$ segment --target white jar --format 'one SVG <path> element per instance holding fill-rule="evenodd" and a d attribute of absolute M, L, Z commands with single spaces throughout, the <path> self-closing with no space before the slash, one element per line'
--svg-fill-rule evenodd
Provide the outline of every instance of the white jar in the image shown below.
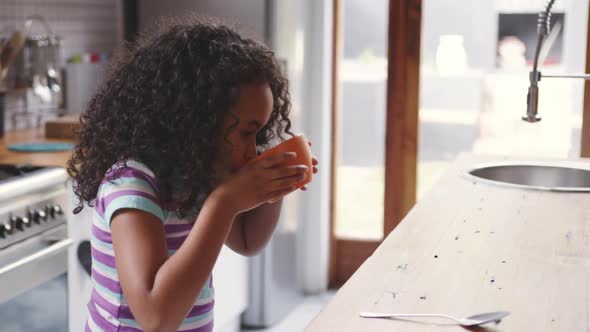
<path fill-rule="evenodd" d="M 436 53 L 436 68 L 440 75 L 455 75 L 464 73 L 467 67 L 467 56 L 464 44 L 464 38 L 460 35 L 443 35 L 439 37 L 439 42 Z"/>

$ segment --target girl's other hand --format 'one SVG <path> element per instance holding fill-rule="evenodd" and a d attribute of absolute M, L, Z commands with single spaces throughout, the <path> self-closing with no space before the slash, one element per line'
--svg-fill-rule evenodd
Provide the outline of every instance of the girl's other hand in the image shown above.
<path fill-rule="evenodd" d="M 316 166 L 318 165 L 318 161 L 315 156 L 312 156 L 313 174 L 315 174 L 319 171 L 318 170 Z M 307 190 L 307 186 L 302 186 L 300 189 L 303 191 L 305 191 Z M 309 140 L 308 142 L 308 143 L 311 148 L 312 144 Z"/>

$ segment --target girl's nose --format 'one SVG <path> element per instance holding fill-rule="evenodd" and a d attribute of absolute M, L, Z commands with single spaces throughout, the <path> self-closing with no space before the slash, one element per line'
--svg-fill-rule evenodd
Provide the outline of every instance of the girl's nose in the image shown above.
<path fill-rule="evenodd" d="M 249 144 L 247 149 L 246 150 L 245 157 L 248 161 L 256 157 L 257 155 L 257 153 L 256 144 Z"/>

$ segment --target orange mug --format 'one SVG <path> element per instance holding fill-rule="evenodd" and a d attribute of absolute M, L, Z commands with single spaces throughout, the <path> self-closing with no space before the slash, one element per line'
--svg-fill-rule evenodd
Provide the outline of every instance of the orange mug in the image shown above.
<path fill-rule="evenodd" d="M 308 168 L 305 179 L 297 184 L 299 188 L 311 182 L 312 178 L 313 170 L 311 149 L 307 139 L 303 134 L 299 134 L 265 151 L 253 159 L 249 161 L 249 163 L 270 157 L 283 152 L 294 152 L 297 154 L 296 158 L 292 159 L 280 166 L 306 165 Z"/>

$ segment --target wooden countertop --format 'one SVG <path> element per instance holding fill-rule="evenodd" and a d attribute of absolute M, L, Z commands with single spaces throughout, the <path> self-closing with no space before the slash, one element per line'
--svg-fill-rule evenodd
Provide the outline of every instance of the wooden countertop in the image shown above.
<path fill-rule="evenodd" d="M 428 194 L 416 206 L 342 288 L 305 330 L 310 332 L 349 331 L 466 331 L 458 326 L 445 326 L 397 320 L 359 318 L 359 311 L 410 313 L 443 313 L 462 317 L 490 311 L 508 311 L 512 313 L 498 325 L 493 324 L 473 331 L 590 331 L 590 193 L 557 193 L 515 189 L 478 183 L 463 176 L 463 171 L 483 161 L 499 161 L 507 158 L 484 159 L 463 155 Z M 590 160 L 577 160 L 583 167 L 590 168 Z M 437 323 L 450 323 L 445 320 L 436 320 Z"/>
<path fill-rule="evenodd" d="M 9 151 L 7 147 L 12 144 L 30 142 L 60 142 L 75 143 L 74 141 L 66 139 L 47 139 L 44 135 L 44 129 L 40 128 L 34 129 L 18 130 L 5 133 L 4 137 L 0 138 L 0 164 L 10 164 L 29 163 L 36 166 L 56 166 L 65 167 L 67 160 L 70 158 L 72 151 L 58 152 L 44 152 L 26 153 Z"/>

